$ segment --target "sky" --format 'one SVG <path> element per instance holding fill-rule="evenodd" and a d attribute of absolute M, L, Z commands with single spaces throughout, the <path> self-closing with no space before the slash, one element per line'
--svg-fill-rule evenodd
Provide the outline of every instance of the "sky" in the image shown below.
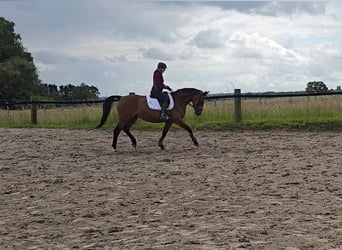
<path fill-rule="evenodd" d="M 165 62 L 168 67 L 164 75 L 165 83 L 174 90 L 186 87 L 193 87 L 212 93 L 233 93 L 235 88 L 240 88 L 242 93 L 250 92 L 281 91 L 303 91 L 309 81 L 322 81 L 331 89 L 336 89 L 337 84 L 342 86 L 342 1 L 192 1 L 100 0 L 0 0 L 0 15 L 15 23 L 15 32 L 21 35 L 23 45 L 32 55 L 42 82 L 59 85 L 71 84 L 76 85 L 83 83 L 96 86 L 103 97 L 115 94 L 124 95 L 132 92 L 143 95 L 149 94 L 152 84 L 152 76 L 158 62 Z"/>

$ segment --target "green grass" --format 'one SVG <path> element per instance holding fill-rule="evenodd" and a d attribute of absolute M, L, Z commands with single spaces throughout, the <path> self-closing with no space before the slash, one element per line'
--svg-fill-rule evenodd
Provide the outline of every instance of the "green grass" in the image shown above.
<path fill-rule="evenodd" d="M 82 129 L 95 127 L 99 122 L 102 114 L 102 110 L 100 106 L 83 106 L 79 107 L 69 107 L 65 108 L 45 109 L 39 109 L 37 114 L 38 118 L 38 124 L 36 125 L 31 124 L 31 110 L 16 110 L 10 111 L 0 110 L 0 127 L 33 127 L 56 128 L 78 128 Z M 111 121 L 113 125 L 116 120 L 115 115 L 111 115 L 108 119 L 108 125 Z"/>
<path fill-rule="evenodd" d="M 186 115 L 184 119 L 189 126 L 194 129 L 212 129 L 216 130 L 237 129 L 272 129 L 276 128 L 299 129 L 335 129 L 342 130 L 342 96 L 332 96 L 326 97 L 315 97 L 259 99 L 254 99 L 242 100 L 242 122 L 238 124 L 234 122 L 234 109 L 233 100 L 211 101 L 206 102 L 202 115 L 196 116 L 192 107 L 188 106 Z M 102 113 L 102 105 L 83 106 L 48 109 L 39 109 L 38 114 L 38 125 L 31 125 L 30 110 L 0 110 L 0 127 L 33 127 L 56 128 L 87 129 L 93 128 L 99 123 Z M 139 119 L 132 128 L 139 129 L 151 130 L 155 129 L 162 130 L 164 123 L 148 123 Z M 113 110 L 106 123 L 103 127 L 112 129 L 118 121 L 114 105 Z M 174 125 L 172 128 L 176 129 L 178 126 Z"/>

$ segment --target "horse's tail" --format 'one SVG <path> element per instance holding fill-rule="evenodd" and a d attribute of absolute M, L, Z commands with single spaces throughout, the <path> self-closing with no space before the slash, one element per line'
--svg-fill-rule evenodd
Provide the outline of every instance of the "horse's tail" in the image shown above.
<path fill-rule="evenodd" d="M 102 127 L 105 123 L 110 113 L 112 105 L 113 102 L 116 101 L 120 100 L 121 96 L 114 95 L 105 99 L 103 103 L 103 112 L 102 117 L 100 123 L 96 128 L 98 128 Z"/>

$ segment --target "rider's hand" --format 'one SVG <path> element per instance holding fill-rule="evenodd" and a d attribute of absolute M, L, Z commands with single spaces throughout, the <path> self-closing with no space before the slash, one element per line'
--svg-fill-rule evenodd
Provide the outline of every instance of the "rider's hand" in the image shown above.
<path fill-rule="evenodd" d="M 170 91 L 172 91 L 172 90 L 169 86 L 165 86 L 166 89 Z"/>

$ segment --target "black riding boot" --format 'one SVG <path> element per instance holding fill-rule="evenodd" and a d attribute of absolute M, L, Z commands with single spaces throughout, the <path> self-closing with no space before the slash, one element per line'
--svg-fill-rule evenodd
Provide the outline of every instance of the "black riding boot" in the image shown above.
<path fill-rule="evenodd" d="M 161 107 L 161 114 L 160 119 L 164 121 L 168 120 L 169 119 L 167 110 L 168 104 L 169 106 L 168 102 L 164 102 L 162 106 Z"/>

